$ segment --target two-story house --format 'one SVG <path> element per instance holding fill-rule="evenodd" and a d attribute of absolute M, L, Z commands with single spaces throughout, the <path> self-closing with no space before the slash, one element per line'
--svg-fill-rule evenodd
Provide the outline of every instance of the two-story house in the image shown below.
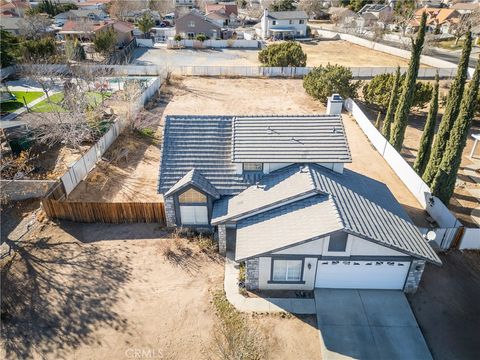
<path fill-rule="evenodd" d="M 266 39 L 270 38 L 275 39 L 290 39 L 300 37 L 307 37 L 307 24 L 308 16 L 305 11 L 290 11 L 270 12 L 265 8 L 260 24 L 260 28 L 257 29 L 258 33 L 257 33 L 262 39 Z"/>
<path fill-rule="evenodd" d="M 176 19 L 175 24 L 175 29 L 176 33 L 187 39 L 195 39 L 196 35 L 202 34 L 206 35 L 209 39 L 217 39 L 222 37 L 222 28 L 217 24 L 206 17 L 206 16 L 195 10 L 192 11 Z"/>
<path fill-rule="evenodd" d="M 282 290 L 310 290 L 314 288 L 402 289 L 407 292 L 414 292 L 418 286 L 426 262 L 441 263 L 439 258 L 385 185 L 361 174 L 344 168 L 345 164 L 352 161 L 341 115 L 313 115 L 309 116 L 167 116 L 165 121 L 158 191 L 164 196 L 167 223 L 169 227 L 189 227 L 199 230 L 216 232 L 220 253 L 231 252 L 237 262 L 245 262 L 247 289 Z"/>

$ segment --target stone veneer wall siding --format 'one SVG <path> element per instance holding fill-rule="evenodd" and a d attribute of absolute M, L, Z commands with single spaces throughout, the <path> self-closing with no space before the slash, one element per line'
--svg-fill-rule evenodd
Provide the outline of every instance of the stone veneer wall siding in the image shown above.
<path fill-rule="evenodd" d="M 415 293 L 417 290 L 424 270 L 426 262 L 425 260 L 413 260 L 409 271 L 404 289 L 405 294 L 406 293 Z"/>
<path fill-rule="evenodd" d="M 255 290 L 259 288 L 259 258 L 252 258 L 254 259 L 250 259 L 245 262 L 246 269 L 245 284 L 247 290 Z"/>
<path fill-rule="evenodd" d="M 219 252 L 221 255 L 225 255 L 226 253 L 226 235 L 227 237 L 226 225 L 224 224 L 220 224 L 222 225 L 218 225 L 218 238 Z"/>
<path fill-rule="evenodd" d="M 169 196 L 170 197 L 165 197 L 165 206 L 166 222 L 166 226 L 169 227 L 175 227 L 176 225 L 176 217 L 174 201 L 173 197 Z"/>

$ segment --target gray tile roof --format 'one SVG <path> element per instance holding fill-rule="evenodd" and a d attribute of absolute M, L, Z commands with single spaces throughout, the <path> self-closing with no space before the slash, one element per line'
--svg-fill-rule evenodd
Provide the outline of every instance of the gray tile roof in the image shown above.
<path fill-rule="evenodd" d="M 269 12 L 267 16 L 273 19 L 283 20 L 296 19 L 308 19 L 308 14 L 304 11 L 280 11 L 276 12 Z"/>
<path fill-rule="evenodd" d="M 215 202 L 211 222 L 213 226 L 223 222 L 237 220 L 246 215 L 263 210 L 276 205 L 285 203 L 286 201 L 304 196 L 311 196 L 318 191 L 307 166 L 299 170 L 299 166 L 291 166 L 274 172 L 271 175 L 265 176 L 255 185 L 248 188 L 236 196 L 224 198 Z"/>
<path fill-rule="evenodd" d="M 306 166 L 318 192 L 327 194 L 333 205 L 329 210 L 333 214 L 338 217 L 344 231 L 373 242 L 434 263 L 441 264 L 440 259 L 422 236 L 417 227 L 413 225 L 404 210 L 384 184 L 349 170 L 344 170 L 343 175 L 318 165 L 311 164 Z M 275 213 L 276 209 L 270 209 L 262 213 L 253 209 L 257 203 L 261 207 L 263 202 L 252 197 L 250 209 L 251 217 L 246 217 L 236 225 L 242 228 L 243 233 L 253 233 L 253 226 L 257 227 L 257 235 L 262 229 L 260 217 Z M 239 237 L 237 232 L 237 248 L 242 246 L 242 256 L 249 257 L 258 255 L 256 242 L 264 240 L 269 234 L 259 238 L 259 235 L 249 238 L 243 236 Z M 289 199 L 289 204 L 278 202 L 274 205 L 283 209 L 282 217 L 287 211 L 297 212 L 298 203 L 305 200 L 293 201 Z M 297 217 L 284 217 L 281 223 L 284 227 L 300 228 Z M 299 237 L 287 235 L 282 237 L 282 246 L 294 245 Z M 322 222 L 324 218 L 320 217 L 321 221 L 316 220 L 304 226 L 315 228 L 319 235 L 325 234 L 327 230 L 317 228 L 317 222 Z M 280 170 L 269 175 L 272 182 L 281 181 L 282 177 L 277 174 Z M 272 248 L 265 251 L 273 251 L 279 248 L 269 240 L 265 240 Z M 298 165 L 291 165 L 298 171 L 306 171 Z M 294 186 L 303 187 L 302 182 L 298 181 Z M 229 208 L 230 214 L 235 214 L 235 209 Z M 229 200 L 231 204 L 235 203 L 234 198 Z M 298 241 L 308 241 L 307 237 Z M 289 224 L 286 219 L 292 219 Z M 307 186 L 305 190 L 311 188 Z M 240 259 L 240 255 L 235 256 Z M 300 189 L 296 192 L 301 193 Z"/>
<path fill-rule="evenodd" d="M 178 182 L 187 173 L 194 168 L 213 186 L 217 189 L 220 195 L 230 195 L 237 194 L 249 186 L 249 181 L 240 174 L 236 174 L 236 165 L 231 161 L 232 153 L 232 144 L 231 140 L 232 130 L 232 117 L 224 116 L 167 116 L 165 120 L 163 139 L 162 157 L 160 169 L 159 184 L 159 193 L 164 194 Z"/>
<path fill-rule="evenodd" d="M 191 185 L 199 189 L 212 196 L 213 198 L 218 199 L 220 198 L 220 195 L 216 188 L 196 169 L 192 169 L 171 188 L 163 195 L 168 196 L 185 188 Z"/>
<path fill-rule="evenodd" d="M 302 163 L 311 162 L 315 163 L 328 162 L 351 162 L 351 156 L 341 115 L 310 115 L 308 116 L 280 116 L 238 117 L 234 118 L 233 135 L 233 154 L 232 161 L 237 162 L 261 162 L 284 163 Z"/>
<path fill-rule="evenodd" d="M 243 260 L 253 255 L 264 254 L 274 249 L 278 250 L 309 240 L 322 237 L 334 232 L 341 230 L 343 226 L 335 210 L 335 206 L 331 199 L 326 195 L 316 195 L 251 217 L 241 220 L 237 225 L 236 244 L 236 249 L 235 256 L 237 260 Z"/>

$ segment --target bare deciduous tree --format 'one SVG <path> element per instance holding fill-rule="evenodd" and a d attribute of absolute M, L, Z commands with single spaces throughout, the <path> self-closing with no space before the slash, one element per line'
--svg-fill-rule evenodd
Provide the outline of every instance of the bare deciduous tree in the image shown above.
<path fill-rule="evenodd" d="M 21 26 L 20 33 L 24 36 L 29 39 L 37 39 L 44 35 L 49 27 L 52 23 L 52 20 L 43 14 L 31 14 L 33 15 L 28 15 L 23 18 L 21 22 Z"/>
<path fill-rule="evenodd" d="M 480 8 L 477 8 L 476 10 L 470 13 L 462 14 L 459 18 L 458 22 L 452 24 L 450 28 L 450 32 L 455 38 L 455 45 L 458 45 L 459 40 L 464 36 L 471 27 L 475 26 L 480 25 Z"/>

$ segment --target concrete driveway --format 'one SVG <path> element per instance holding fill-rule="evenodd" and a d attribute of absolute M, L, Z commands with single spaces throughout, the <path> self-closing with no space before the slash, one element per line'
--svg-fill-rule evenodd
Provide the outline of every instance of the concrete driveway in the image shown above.
<path fill-rule="evenodd" d="M 315 289 L 315 297 L 318 326 L 324 359 L 397 359 L 414 360 L 433 359 L 404 294 L 400 291 L 376 290 L 351 290 L 329 289 Z"/>

